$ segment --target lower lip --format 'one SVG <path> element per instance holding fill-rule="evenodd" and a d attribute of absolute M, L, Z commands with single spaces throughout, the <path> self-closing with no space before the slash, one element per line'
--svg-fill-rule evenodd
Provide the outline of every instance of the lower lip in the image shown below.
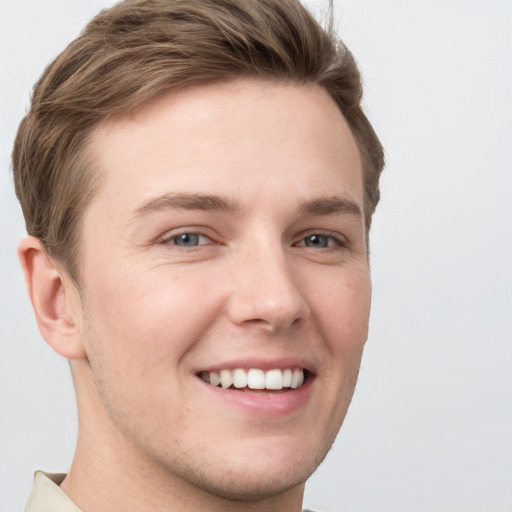
<path fill-rule="evenodd" d="M 204 382 L 199 378 L 198 381 L 211 396 L 218 400 L 223 401 L 230 406 L 239 408 L 250 414 L 261 416 L 272 416 L 276 417 L 289 415 L 299 410 L 305 406 L 311 395 L 313 385 L 315 379 L 310 375 L 306 381 L 300 388 L 279 392 L 252 391 L 248 390 L 225 389 L 221 387 L 216 387 Z"/>

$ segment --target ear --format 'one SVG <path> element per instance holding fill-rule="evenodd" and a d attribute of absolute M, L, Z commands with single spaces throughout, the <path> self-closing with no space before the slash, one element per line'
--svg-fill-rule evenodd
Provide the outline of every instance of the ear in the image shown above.
<path fill-rule="evenodd" d="M 65 270 L 56 264 L 48 255 L 40 240 L 32 236 L 27 236 L 20 243 L 18 249 L 18 257 L 22 267 L 28 291 L 40 332 L 49 345 L 60 355 L 69 359 L 78 359 L 87 357 L 81 339 L 81 302 L 77 288 Z"/>

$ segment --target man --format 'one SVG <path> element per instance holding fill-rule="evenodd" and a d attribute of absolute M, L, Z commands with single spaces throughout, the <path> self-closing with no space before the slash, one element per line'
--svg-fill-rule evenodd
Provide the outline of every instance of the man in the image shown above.
<path fill-rule="evenodd" d="M 20 125 L 13 153 L 14 178 L 29 234 L 19 245 L 19 255 L 40 331 L 52 348 L 70 362 L 77 397 L 79 428 L 76 452 L 68 475 L 37 474 L 26 511 L 90 511 L 203 510 L 300 511 L 305 482 L 326 455 L 342 423 L 354 389 L 367 332 L 371 290 L 368 260 L 368 230 L 379 197 L 378 180 L 384 163 L 381 145 L 362 111 L 360 77 L 351 54 L 295 0 L 128 0 L 100 13 L 46 70 L 34 90 L 31 109 Z"/>

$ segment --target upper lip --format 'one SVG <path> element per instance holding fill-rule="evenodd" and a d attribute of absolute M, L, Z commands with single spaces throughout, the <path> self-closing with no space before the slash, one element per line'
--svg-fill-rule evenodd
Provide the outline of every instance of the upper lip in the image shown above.
<path fill-rule="evenodd" d="M 300 368 L 304 369 L 311 373 L 315 373 L 315 366 L 312 361 L 306 358 L 294 357 L 286 357 L 282 358 L 253 358 L 233 359 L 221 362 L 217 362 L 206 366 L 198 367 L 195 371 L 196 374 L 202 372 L 217 372 L 221 370 L 233 370 L 238 368 L 247 369 L 255 368 L 267 371 L 273 369 Z"/>

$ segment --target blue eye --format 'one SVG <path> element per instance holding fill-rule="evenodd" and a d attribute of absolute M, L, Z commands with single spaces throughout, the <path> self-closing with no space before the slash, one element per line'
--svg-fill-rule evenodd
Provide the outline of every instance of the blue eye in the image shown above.
<path fill-rule="evenodd" d="M 304 244 L 306 247 L 317 248 L 326 248 L 332 245 L 333 238 L 328 236 L 315 234 L 304 238 Z"/>
<path fill-rule="evenodd" d="M 183 234 L 173 237 L 170 240 L 172 244 L 183 247 L 194 247 L 200 244 L 202 238 L 206 238 L 203 236 L 198 234 L 190 233 L 183 233 Z"/>

